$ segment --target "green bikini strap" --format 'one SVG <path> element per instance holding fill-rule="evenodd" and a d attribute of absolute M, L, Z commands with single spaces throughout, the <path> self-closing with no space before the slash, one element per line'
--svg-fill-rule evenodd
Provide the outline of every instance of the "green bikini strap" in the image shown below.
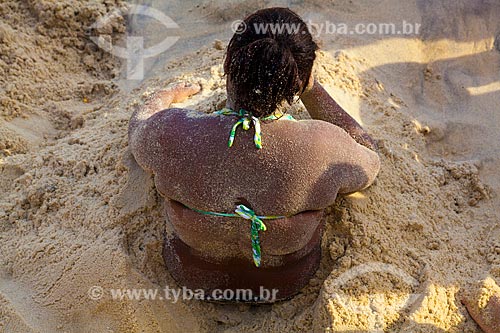
<path fill-rule="evenodd" d="M 254 141 L 255 145 L 258 149 L 262 148 L 260 122 L 258 118 L 253 116 L 249 113 L 242 109 L 238 112 L 236 112 L 231 109 L 227 108 L 223 108 L 223 109 L 215 112 L 215 114 L 222 115 L 233 115 L 241 117 L 233 126 L 231 130 L 229 139 L 228 143 L 228 147 L 231 147 L 233 145 L 236 133 L 238 126 L 242 125 L 243 129 L 246 130 L 250 129 L 250 124 L 253 122 L 255 128 Z"/>
<path fill-rule="evenodd" d="M 239 116 L 240 118 L 233 126 L 231 130 L 228 142 L 228 147 L 232 147 L 235 137 L 238 126 L 242 125 L 243 129 L 246 130 L 250 129 L 251 122 L 253 123 L 255 128 L 254 141 L 255 145 L 258 149 L 262 149 L 262 139 L 260 122 L 259 118 L 252 116 L 252 114 L 248 112 L 241 108 L 238 113 L 233 110 L 228 108 L 224 108 L 220 110 L 215 112 L 215 114 L 222 115 L 230 115 Z M 281 118 L 274 115 L 270 115 L 261 119 L 265 121 L 268 120 L 277 120 Z M 296 120 L 290 115 L 284 115 L 285 119 L 292 120 Z"/>
<path fill-rule="evenodd" d="M 236 206 L 235 213 L 221 213 L 205 211 L 195 209 L 188 207 L 192 210 L 199 213 L 207 215 L 225 217 L 240 217 L 247 220 L 251 220 L 251 239 L 253 259 L 254 263 L 256 267 L 260 267 L 261 263 L 261 249 L 260 244 L 259 231 L 266 231 L 266 227 L 262 220 L 265 219 L 278 219 L 287 217 L 285 216 L 259 216 L 251 209 L 242 204 Z"/>

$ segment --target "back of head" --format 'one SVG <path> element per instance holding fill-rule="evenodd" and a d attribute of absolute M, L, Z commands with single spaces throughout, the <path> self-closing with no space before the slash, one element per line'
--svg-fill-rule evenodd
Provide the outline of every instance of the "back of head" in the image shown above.
<path fill-rule="evenodd" d="M 258 117 L 270 115 L 285 101 L 291 104 L 295 96 L 303 92 L 308 83 L 316 55 L 317 45 L 313 40 L 305 22 L 296 14 L 287 8 L 269 8 L 258 11 L 246 18 L 240 26 L 242 31 L 235 34 L 229 43 L 224 68 L 235 104 L 239 108 L 243 108 Z"/>

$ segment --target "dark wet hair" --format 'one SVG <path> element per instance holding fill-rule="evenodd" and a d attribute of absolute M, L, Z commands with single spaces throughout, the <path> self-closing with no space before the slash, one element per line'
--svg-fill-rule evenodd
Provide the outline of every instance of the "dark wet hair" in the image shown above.
<path fill-rule="evenodd" d="M 292 105 L 295 96 L 301 94 L 307 86 L 316 56 L 315 52 L 318 48 L 311 35 L 304 21 L 294 12 L 286 8 L 268 8 L 256 12 L 247 17 L 239 27 L 239 31 L 235 33 L 228 46 L 224 67 L 224 71 L 231 83 L 234 93 L 236 106 L 245 109 L 257 117 L 270 115 L 285 101 Z M 261 29 L 267 26 L 267 32 Z"/>

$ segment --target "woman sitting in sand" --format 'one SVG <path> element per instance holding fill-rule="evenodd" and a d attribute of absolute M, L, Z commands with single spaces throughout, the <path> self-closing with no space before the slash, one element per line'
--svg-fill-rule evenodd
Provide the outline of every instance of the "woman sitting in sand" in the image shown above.
<path fill-rule="evenodd" d="M 340 107 L 311 75 L 317 46 L 301 18 L 292 11 L 282 8 L 270 8 L 255 12 L 244 20 L 247 30 L 233 36 L 228 47 L 224 68 L 227 78 L 227 107 L 211 114 L 177 108 L 169 109 L 171 103 L 179 102 L 200 91 L 200 86 L 183 84 L 155 93 L 131 118 L 129 129 L 129 142 L 132 152 L 140 166 L 155 175 L 156 188 L 165 199 L 166 213 L 174 232 L 166 237 L 163 254 L 168 269 L 178 283 L 191 289 L 203 289 L 208 293 L 216 289 L 251 289 L 257 297 L 263 288 L 277 291 L 273 299 L 252 299 L 252 301 L 272 301 L 291 297 L 306 285 L 317 269 L 320 261 L 320 242 L 324 225 L 323 210 L 334 203 L 337 195 L 361 190 L 371 185 L 379 170 L 380 164 L 374 142 L 361 126 Z M 299 96 L 313 119 L 297 121 L 277 110 L 286 102 L 290 104 Z M 256 34 L 255 25 L 268 23 L 292 24 L 301 28 L 296 33 Z"/>

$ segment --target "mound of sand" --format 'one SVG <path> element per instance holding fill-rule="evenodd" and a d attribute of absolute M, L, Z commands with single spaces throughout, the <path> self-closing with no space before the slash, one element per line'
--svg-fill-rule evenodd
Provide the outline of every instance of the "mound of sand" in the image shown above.
<path fill-rule="evenodd" d="M 176 288 L 161 259 L 162 238 L 165 227 L 161 198 L 157 195 L 150 176 L 140 171 L 127 150 L 127 128 L 132 109 L 153 91 L 180 80 L 200 83 L 204 90 L 181 106 L 211 113 L 225 103 L 225 82 L 221 65 L 224 53 L 218 42 L 163 65 L 161 70 L 128 94 L 109 82 L 118 63 L 86 42 L 79 34 L 89 22 L 123 4 L 106 2 L 90 6 L 68 0 L 58 4 L 48 1 L 8 2 L 0 5 L 3 20 L 0 24 L 0 79 L 2 83 L 0 126 L 0 270 L 0 332 L 68 332 L 287 331 L 315 331 L 464 332 L 480 332 L 459 300 L 489 275 L 485 290 L 493 290 L 500 278 L 500 234 L 495 183 L 483 181 L 493 155 L 483 156 L 484 149 L 461 159 L 463 151 L 453 141 L 458 135 L 455 120 L 432 116 L 433 112 L 447 112 L 461 101 L 474 111 L 485 106 L 495 109 L 494 98 L 486 97 L 479 103 L 462 96 L 454 89 L 461 81 L 465 87 L 486 82 L 481 62 L 460 77 L 453 64 L 430 59 L 407 62 L 409 77 L 399 76 L 405 64 L 384 65 L 388 52 L 386 46 L 361 40 L 359 48 L 321 51 L 315 70 L 318 78 L 345 109 L 358 119 L 379 142 L 382 167 L 375 184 L 367 190 L 341 198 L 330 208 L 322 247 L 323 257 L 320 270 L 305 289 L 292 300 L 268 306 L 223 305 L 193 301 L 111 299 L 110 288 Z M 393 41 L 423 52 L 437 47 L 428 36 L 428 40 Z M 487 126 L 488 120 L 461 120 L 466 137 L 474 126 Z M 308 117 L 299 103 L 290 111 L 299 118 Z M 97 300 L 91 298 L 95 285 L 105 293 Z M 370 15 L 384 19 L 384 11 L 380 8 Z M 339 1 L 337 10 L 345 14 L 347 4 Z M 429 10 L 415 6 L 410 13 Z M 123 26 L 116 22 L 115 32 L 123 31 Z M 494 48 L 493 36 L 485 48 Z M 441 110 L 431 109 L 440 102 Z"/>

